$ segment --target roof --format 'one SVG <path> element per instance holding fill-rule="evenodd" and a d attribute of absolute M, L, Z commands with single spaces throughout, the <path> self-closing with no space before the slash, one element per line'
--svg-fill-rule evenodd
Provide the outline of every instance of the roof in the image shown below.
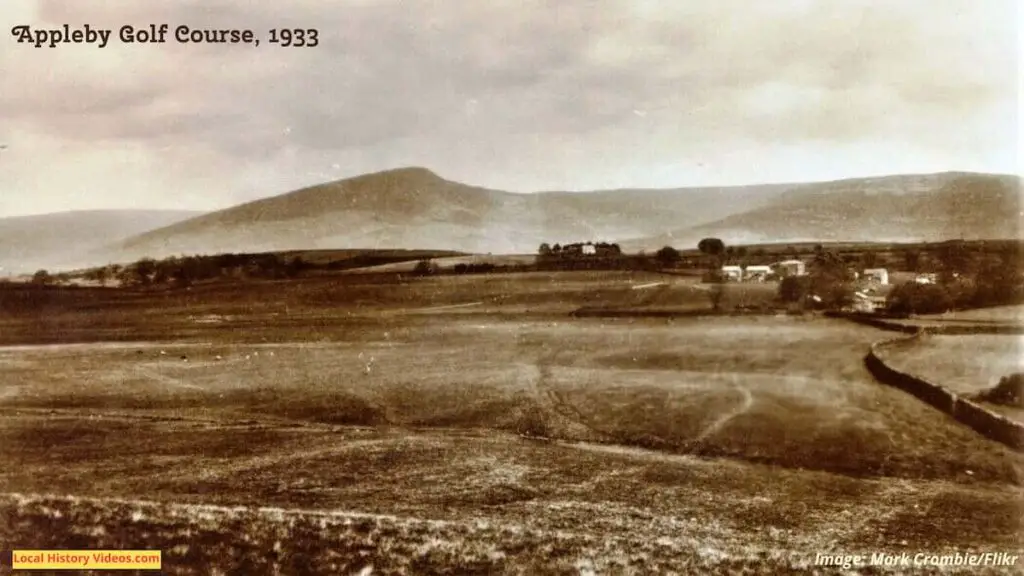
<path fill-rule="evenodd" d="M 780 265 L 789 265 L 800 264 L 804 264 L 803 260 L 799 260 L 791 259 L 792 260 L 787 260 L 777 263 Z"/>
<path fill-rule="evenodd" d="M 864 270 L 864 274 L 878 273 L 887 273 L 887 269 L 883 268 L 874 268 L 870 269 L 866 269 Z"/>
<path fill-rule="evenodd" d="M 746 271 L 771 271 L 771 267 L 764 265 L 751 265 L 746 267 Z"/>

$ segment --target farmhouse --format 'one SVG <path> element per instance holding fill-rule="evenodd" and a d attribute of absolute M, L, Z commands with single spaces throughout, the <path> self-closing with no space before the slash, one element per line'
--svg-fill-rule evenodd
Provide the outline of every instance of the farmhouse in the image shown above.
<path fill-rule="evenodd" d="M 738 282 L 743 280 L 743 269 L 739 266 L 727 265 L 722 267 L 721 272 L 724 279 L 728 281 L 736 281 Z"/>
<path fill-rule="evenodd" d="M 853 310 L 861 312 L 876 312 L 886 307 L 886 298 L 883 296 L 872 295 L 864 291 L 857 291 L 854 294 Z"/>
<path fill-rule="evenodd" d="M 780 277 L 795 276 L 801 276 L 806 275 L 806 264 L 800 260 L 793 259 L 780 262 L 773 265 L 776 272 Z"/>
<path fill-rule="evenodd" d="M 887 269 L 883 268 L 873 268 L 871 269 L 865 269 L 863 273 L 864 279 L 881 285 L 889 285 L 889 277 Z"/>
<path fill-rule="evenodd" d="M 935 284 L 937 281 L 937 275 L 933 273 L 924 273 L 916 276 L 914 281 L 918 284 Z"/>
<path fill-rule="evenodd" d="M 748 265 L 744 271 L 744 278 L 750 281 L 763 282 L 767 280 L 773 273 L 771 266 L 757 265 Z"/>
<path fill-rule="evenodd" d="M 561 246 L 556 245 L 553 251 L 555 255 L 572 257 L 579 256 L 616 256 L 621 254 L 621 250 L 617 244 L 587 242 L 585 243 L 574 243 Z"/>

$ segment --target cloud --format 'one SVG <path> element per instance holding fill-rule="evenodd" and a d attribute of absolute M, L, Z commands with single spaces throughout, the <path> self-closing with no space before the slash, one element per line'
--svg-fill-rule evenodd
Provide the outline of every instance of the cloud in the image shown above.
<path fill-rule="evenodd" d="M 136 206 L 212 209 L 330 179 L 406 164 L 425 165 L 452 179 L 513 190 L 664 186 L 812 179 L 879 173 L 952 169 L 1015 170 L 1017 133 L 1017 11 L 1013 0 L 883 2 L 875 0 L 752 2 L 535 0 L 444 3 L 422 0 L 262 3 L 199 1 L 156 3 L 128 0 L 100 4 L 13 0 L 0 16 L 1 31 L 17 24 L 118 27 L 166 23 L 201 28 L 250 28 L 263 38 L 260 46 L 150 44 L 32 48 L 3 38 L 0 140 L 10 146 L 0 156 L 0 215 L 78 208 Z M 267 30 L 284 27 L 319 29 L 319 47 L 285 48 L 267 44 Z"/>

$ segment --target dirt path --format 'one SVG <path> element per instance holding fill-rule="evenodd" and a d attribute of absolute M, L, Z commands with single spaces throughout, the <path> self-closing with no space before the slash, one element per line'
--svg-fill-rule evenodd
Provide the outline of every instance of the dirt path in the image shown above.
<path fill-rule="evenodd" d="M 180 379 L 158 373 L 142 366 L 135 367 L 137 373 L 145 377 L 164 385 L 172 388 L 176 388 L 194 390 L 205 390 L 203 387 L 185 382 Z"/>
<path fill-rule="evenodd" d="M 476 302 L 432 307 L 407 310 L 401 312 L 414 313 L 431 312 L 438 311 L 471 307 L 483 305 L 485 302 L 480 301 Z"/>
<path fill-rule="evenodd" d="M 197 474 L 193 471 L 187 472 L 187 477 L 193 477 L 205 480 L 268 468 L 277 465 L 295 461 L 308 460 L 356 449 L 364 449 L 395 441 L 395 437 L 385 437 L 359 440 L 345 439 L 326 446 L 318 446 L 295 451 L 243 459 L 233 458 L 231 463 L 211 469 L 205 469 Z M 402 442 L 417 442 L 425 440 L 414 436 L 402 438 Z"/>
<path fill-rule="evenodd" d="M 631 286 L 633 290 L 639 290 L 651 288 L 660 286 L 668 284 L 665 282 L 654 282 L 638 285 Z"/>
<path fill-rule="evenodd" d="M 695 442 L 701 442 L 723 428 L 731 421 L 735 418 L 744 414 L 750 410 L 754 403 L 753 396 L 748 388 L 738 383 L 734 383 L 735 389 L 742 394 L 742 402 L 737 408 L 731 411 L 724 413 L 707 427 L 696 437 Z"/>

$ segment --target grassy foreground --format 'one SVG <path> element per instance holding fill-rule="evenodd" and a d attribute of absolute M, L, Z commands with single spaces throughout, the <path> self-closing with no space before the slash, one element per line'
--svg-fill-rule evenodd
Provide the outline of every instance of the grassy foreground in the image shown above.
<path fill-rule="evenodd" d="M 815 553 L 1013 551 L 1019 549 L 1022 457 L 974 433 L 906 394 L 875 382 L 861 364 L 868 344 L 889 334 L 837 320 L 767 316 L 628 320 L 572 319 L 554 312 L 588 300 L 632 297 L 657 279 L 624 277 L 609 288 L 607 279 L 576 274 L 562 283 L 529 274 L 513 289 L 515 279 L 491 277 L 475 287 L 464 278 L 437 279 L 385 289 L 381 301 L 361 302 L 357 286 L 312 285 L 264 304 L 231 292 L 182 296 L 175 306 L 131 301 L 65 312 L 59 331 L 43 326 L 50 341 L 66 333 L 81 344 L 0 348 L 0 455 L 9 465 L 0 470 L 0 537 L 7 547 L 160 548 L 170 573 L 341 573 L 463 574 L 833 573 L 813 565 Z M 121 317 L 161 330 L 166 341 L 102 343 L 104 319 Z M 524 312 L 532 301 L 547 312 Z"/>

